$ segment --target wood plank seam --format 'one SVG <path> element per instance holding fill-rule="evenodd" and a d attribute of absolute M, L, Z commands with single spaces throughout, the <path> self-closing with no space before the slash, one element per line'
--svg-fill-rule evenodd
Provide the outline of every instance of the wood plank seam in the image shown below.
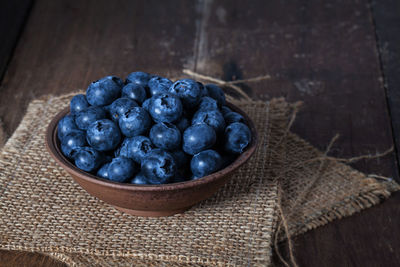
<path fill-rule="evenodd" d="M 389 103 L 388 88 L 388 83 L 384 68 L 383 60 L 381 52 L 382 46 L 381 48 L 380 39 L 377 30 L 376 20 L 374 14 L 374 8 L 371 0 L 368 0 L 368 5 L 370 17 L 374 32 L 376 44 L 376 52 L 378 57 L 379 65 L 379 74 L 381 77 L 380 83 L 384 91 L 386 104 L 389 116 L 390 122 L 390 128 L 392 136 L 394 147 L 395 159 L 398 172 L 400 174 L 399 156 L 398 145 L 400 145 L 396 143 L 396 134 L 394 129 L 392 113 L 391 107 Z"/>

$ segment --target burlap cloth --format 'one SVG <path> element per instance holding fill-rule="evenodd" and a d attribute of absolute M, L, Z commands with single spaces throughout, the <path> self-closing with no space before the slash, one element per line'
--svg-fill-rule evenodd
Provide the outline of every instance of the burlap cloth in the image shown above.
<path fill-rule="evenodd" d="M 73 266 L 216 266 L 265 266 L 270 264 L 275 231 L 280 220 L 278 205 L 278 189 L 282 188 L 282 208 L 287 214 L 289 233 L 295 235 L 371 206 L 388 197 L 391 192 L 398 189 L 398 185 L 393 182 L 378 181 L 343 164 L 330 160 L 321 168 L 320 161 L 307 160 L 321 156 L 321 153 L 297 136 L 287 131 L 294 105 L 288 104 L 282 99 L 275 99 L 265 103 L 248 101 L 237 103 L 253 120 L 259 132 L 259 147 L 255 154 L 214 197 L 199 204 L 183 214 L 160 218 L 148 218 L 129 216 L 118 211 L 109 205 L 91 196 L 78 186 L 66 172 L 55 163 L 46 150 L 44 142 L 46 128 L 53 116 L 67 105 L 73 94 L 57 97 L 46 97 L 31 103 L 21 124 L 4 146 L 0 154 L 0 249 L 32 251 L 44 253 Z M 298 196 L 317 174 L 321 176 L 301 203 L 294 208 L 295 212 L 290 211 Z"/>

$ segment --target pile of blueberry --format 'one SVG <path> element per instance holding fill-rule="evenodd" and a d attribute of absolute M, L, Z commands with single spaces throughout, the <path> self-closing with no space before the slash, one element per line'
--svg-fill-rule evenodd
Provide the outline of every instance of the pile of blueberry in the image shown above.
<path fill-rule="evenodd" d="M 58 136 L 63 154 L 73 162 L 80 169 L 111 181 L 138 184 L 161 184 L 179 182 L 201 178 L 229 165 L 238 155 L 244 151 L 251 141 L 251 133 L 243 117 L 226 106 L 225 96 L 221 88 L 212 84 L 205 85 L 192 79 L 184 79 L 173 82 L 166 78 L 142 72 L 132 72 L 124 82 L 116 76 L 108 76 L 90 84 L 86 91 L 86 95 L 80 94 L 73 97 L 70 103 L 70 113 L 61 119 L 58 124 Z"/>

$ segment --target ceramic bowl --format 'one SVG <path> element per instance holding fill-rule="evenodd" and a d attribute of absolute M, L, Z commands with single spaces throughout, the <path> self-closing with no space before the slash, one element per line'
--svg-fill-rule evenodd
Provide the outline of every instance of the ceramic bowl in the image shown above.
<path fill-rule="evenodd" d="M 83 188 L 90 194 L 113 206 L 119 210 L 133 215 L 154 217 L 159 216 L 169 216 L 177 213 L 181 213 L 197 203 L 210 197 L 229 180 L 231 176 L 254 154 L 257 144 L 257 134 L 255 126 L 248 116 L 241 109 L 231 104 L 227 104 L 231 109 L 241 114 L 247 122 L 252 134 L 252 139 L 250 144 L 247 148 L 233 163 L 221 170 L 205 177 L 195 180 L 169 184 L 157 185 L 137 185 L 113 182 L 105 179 L 100 178 L 79 169 L 62 154 L 60 147 L 60 143 L 57 137 L 57 125 L 60 119 L 70 112 L 68 107 L 56 115 L 51 122 L 48 127 L 46 135 L 46 143 L 48 151 L 60 166 Z"/>

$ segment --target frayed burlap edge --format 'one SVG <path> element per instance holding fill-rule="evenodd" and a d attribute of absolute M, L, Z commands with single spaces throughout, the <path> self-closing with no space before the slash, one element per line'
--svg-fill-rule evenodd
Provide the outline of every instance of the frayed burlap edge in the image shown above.
<path fill-rule="evenodd" d="M 336 219 L 340 219 L 344 217 L 349 216 L 362 210 L 377 204 L 389 197 L 392 192 L 399 190 L 399 186 L 394 182 L 380 182 L 373 178 L 368 178 L 368 176 L 354 170 L 355 173 L 364 177 L 367 185 L 366 190 L 359 194 L 348 197 L 333 205 L 310 215 L 306 221 L 289 221 L 292 230 L 291 236 L 301 234 L 307 231 L 326 224 Z M 64 254 L 69 252 L 62 249 L 57 251 L 53 247 L 49 247 L 46 254 L 60 260 L 73 265 L 73 261 L 69 256 Z M 293 138 L 298 142 L 303 143 L 304 147 L 315 150 L 317 153 L 322 154 L 308 143 L 296 135 L 291 133 L 287 132 L 287 139 Z M 40 101 L 46 100 L 49 101 L 53 96 L 45 96 L 40 99 L 32 102 L 31 105 L 37 105 L 42 103 Z M 291 113 L 295 112 L 292 105 L 286 103 L 286 108 L 291 106 Z M 69 97 L 77 93 L 76 92 L 63 96 L 65 97 Z M 103 256 L 100 252 L 98 255 L 92 255 L 95 257 L 102 257 Z M 242 103 L 244 102 L 237 100 L 239 101 L 234 101 L 234 104 Z M 277 101 L 285 104 L 282 99 Z M 336 163 L 341 165 L 349 167 L 342 163 Z M 42 251 L 46 251 L 46 249 L 41 248 Z M 291 121 L 286 121 L 287 125 Z M 24 249 L 15 247 L 14 249 Z M 270 100 L 274 102 L 278 100 Z M 290 117 L 290 113 L 286 118 Z M 282 239 L 286 239 L 284 235 Z"/>
<path fill-rule="evenodd" d="M 327 224 L 335 220 L 347 217 L 378 204 L 390 197 L 392 193 L 400 190 L 400 186 L 393 180 L 378 180 L 350 167 L 346 164 L 335 161 L 331 163 L 335 165 L 333 168 L 343 168 L 349 171 L 351 170 L 352 177 L 356 177 L 363 180 L 364 189 L 356 195 L 349 196 L 335 203 L 307 216 L 307 219 L 303 221 L 290 219 L 288 221 L 289 230 L 291 236 L 299 235 L 316 228 Z M 287 138 L 293 140 L 306 148 L 312 150 L 317 155 L 322 155 L 322 153 L 306 141 L 295 134 L 289 133 Z M 281 232 L 281 239 L 282 241 L 288 237 Z M 306 209 L 308 207 L 302 207 Z"/>
<path fill-rule="evenodd" d="M 20 250 L 32 252 L 39 252 L 71 264 L 74 262 L 71 257 L 78 253 L 83 257 L 87 256 L 88 257 L 101 259 L 103 257 L 117 257 L 121 259 L 134 256 L 140 260 L 147 261 L 151 260 L 158 261 L 164 261 L 168 264 L 184 264 L 189 265 L 196 261 L 187 258 L 182 260 L 180 256 L 175 261 L 163 255 L 149 255 L 149 257 L 135 253 L 122 253 L 118 255 L 105 255 L 98 251 L 77 251 L 63 247 L 48 246 L 44 247 L 27 247 L 24 245 L 19 245 L 15 246 L 7 246 L 2 249 L 16 250 Z M 287 109 L 291 106 L 282 99 L 275 99 L 270 101 L 275 108 L 274 110 L 278 113 L 277 116 L 276 123 L 275 128 L 281 129 L 285 129 L 287 114 Z M 24 147 L 25 143 L 20 141 L 32 133 L 28 131 L 27 125 L 21 123 L 18 127 L 17 131 L 22 135 L 17 138 L 12 138 L 8 140 L 7 146 L 10 151 L 19 150 L 19 147 Z M 61 99 L 69 98 L 76 94 L 76 92 L 58 97 L 52 96 L 43 96 L 42 98 L 32 101 L 28 109 L 37 110 L 43 105 L 43 101 L 50 102 L 54 99 L 63 98 Z M 207 261 L 206 265 L 215 266 L 215 265 L 224 266 L 223 262 L 212 261 Z M 30 116 L 23 118 L 29 120 L 38 116 L 34 111 Z M 260 101 L 256 103 L 250 103 L 253 105 L 261 105 L 265 106 L 266 103 Z M 274 220 L 274 225 L 276 224 L 276 220 Z M 198 264 L 202 264 L 199 261 Z"/>

